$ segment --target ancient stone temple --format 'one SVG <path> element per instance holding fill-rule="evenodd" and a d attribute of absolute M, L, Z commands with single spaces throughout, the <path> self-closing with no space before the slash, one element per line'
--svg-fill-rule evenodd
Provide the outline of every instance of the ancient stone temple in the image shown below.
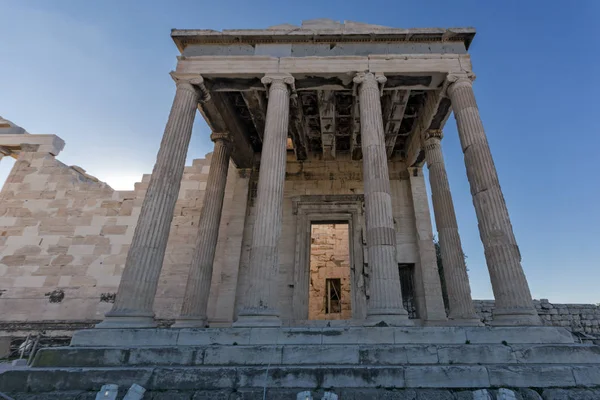
<path fill-rule="evenodd" d="M 511 388 L 600 386 L 600 353 L 596 346 L 576 345 L 568 330 L 543 325 L 533 302 L 473 90 L 474 76 L 468 51 L 475 29 L 400 29 L 356 23 L 318 20 L 257 30 L 173 30 L 171 35 L 181 54 L 171 74 L 177 88 L 153 171 L 131 192 L 115 191 L 77 167 L 67 167 L 54 158 L 62 148 L 55 136 L 27 135 L 31 146 L 7 134 L 0 145 L 18 159 L 2 194 L 6 235 L 1 243 L 7 285 L 0 306 L 6 320 L 73 320 L 97 322 L 93 328 L 76 332 L 69 348 L 42 349 L 30 371 L 0 374 L 0 390 L 19 392 L 7 379 L 28 379 L 30 391 L 48 391 L 57 384 L 43 379 L 46 368 L 86 367 L 57 374 L 62 390 L 97 390 L 98 377 L 120 384 L 138 383 L 150 390 L 211 391 L 213 398 L 229 398 L 233 390 L 257 394 L 268 387 L 273 399 L 303 389 L 339 388 L 351 397 L 363 389 L 365 398 L 377 398 L 380 388 Z M 444 125 L 452 112 L 455 118 L 495 299 L 490 327 L 484 327 L 474 307 L 442 151 Z M 215 150 L 205 158 L 184 166 L 194 121 L 198 113 L 209 125 Z M 444 302 L 433 240 L 431 212 L 437 224 L 447 298 Z M 423 168 L 428 168 L 433 208 L 429 208 Z"/>

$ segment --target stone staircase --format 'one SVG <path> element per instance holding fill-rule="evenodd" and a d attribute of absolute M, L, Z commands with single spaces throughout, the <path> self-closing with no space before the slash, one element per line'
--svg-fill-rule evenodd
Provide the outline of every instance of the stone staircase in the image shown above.
<path fill-rule="evenodd" d="M 347 328 L 280 328 L 166 329 L 96 329 L 77 332 L 69 347 L 41 349 L 37 354 L 31 369 L 0 373 L 0 391 L 12 393 L 44 393 L 56 391 L 96 391 L 105 383 L 114 383 L 124 387 L 137 383 L 152 392 L 173 391 L 186 394 L 201 390 L 214 394 L 206 398 L 231 398 L 232 393 L 256 393 L 242 398 L 262 398 L 262 389 L 266 388 L 271 392 L 311 390 L 344 390 L 348 399 L 355 392 L 370 390 L 372 394 L 365 398 L 394 398 L 391 394 L 409 390 L 441 389 L 450 390 L 471 390 L 489 388 L 559 388 L 563 390 L 582 390 L 600 395 L 600 346 L 574 343 L 571 334 L 562 328 L 548 327 L 495 328 L 487 327 L 353 327 Z M 273 395 L 269 398 L 289 398 Z"/>

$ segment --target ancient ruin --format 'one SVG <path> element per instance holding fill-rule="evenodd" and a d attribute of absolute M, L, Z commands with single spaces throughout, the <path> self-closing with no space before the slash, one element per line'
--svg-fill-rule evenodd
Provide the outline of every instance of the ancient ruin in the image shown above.
<path fill-rule="evenodd" d="M 171 35 L 181 54 L 171 75 L 177 89 L 153 172 L 129 191 L 116 191 L 79 168 L 66 166 L 55 158 L 65 145 L 57 136 L 8 131 L 0 137 L 0 151 L 18 159 L 0 195 L 0 282 L 0 319 L 16 323 L 60 321 L 91 328 L 76 332 L 69 348 L 42 349 L 30 370 L 0 374 L 0 390 L 19 392 L 15 379 L 28 378 L 28 391 L 50 391 L 53 383 L 41 379 L 47 368 L 86 367 L 63 372 L 62 390 L 99 390 L 97 375 L 116 383 L 137 383 L 151 390 L 212 390 L 215 397 L 232 389 L 259 393 L 264 386 L 277 398 L 277 390 L 337 388 L 346 391 L 418 388 L 568 388 L 600 385 L 600 353 L 597 346 L 578 344 L 566 329 L 541 324 L 549 307 L 533 302 L 473 91 L 474 76 L 468 51 L 475 29 L 400 29 L 357 23 L 314 19 L 299 26 L 282 25 L 260 30 L 173 30 Z M 473 302 L 442 151 L 444 125 L 452 112 L 455 118 L 495 299 L 494 307 Z M 197 109 L 212 129 L 213 152 L 189 166 L 184 166 Z M 423 168 L 427 167 L 448 298 L 444 305 Z M 600 311 L 592 308 L 588 334 L 597 332 Z"/>

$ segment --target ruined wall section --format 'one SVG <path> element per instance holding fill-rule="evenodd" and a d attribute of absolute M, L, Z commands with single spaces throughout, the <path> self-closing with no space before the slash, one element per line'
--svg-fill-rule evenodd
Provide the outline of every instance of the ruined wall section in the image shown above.
<path fill-rule="evenodd" d="M 297 161 L 291 151 L 288 156 L 284 192 L 282 234 L 279 244 L 279 305 L 281 314 L 284 319 L 291 318 L 293 307 L 292 303 L 295 280 L 294 272 L 296 237 L 296 217 L 293 213 L 293 198 L 302 195 L 341 195 L 364 194 L 364 184 L 362 180 L 362 161 L 352 161 L 349 155 L 337 154 L 335 160 L 322 160 L 320 155 L 309 155 L 309 160 Z M 393 212 L 397 237 L 398 263 L 416 263 L 418 259 L 417 240 L 413 206 L 411 198 L 408 172 L 404 163 L 395 161 L 388 163 L 391 183 Z M 249 259 L 252 233 L 256 210 L 256 195 L 258 172 L 256 169 L 250 181 L 250 193 L 247 222 L 245 227 L 237 292 L 236 307 L 237 313 L 248 288 L 247 268 Z M 363 231 L 363 243 L 366 250 L 366 237 Z"/>
<path fill-rule="evenodd" d="M 544 324 L 550 326 L 557 326 L 566 328 L 573 332 L 581 333 L 600 338 L 600 305 L 590 304 L 565 304 L 551 303 L 545 298 L 540 300 L 534 300 L 534 305 Z M 493 319 L 492 313 L 494 308 L 494 300 L 474 300 L 475 310 L 485 324 L 488 325 Z"/>
<path fill-rule="evenodd" d="M 115 191 L 106 184 L 86 174 L 81 168 L 66 166 L 49 153 L 33 152 L 21 152 L 0 194 L 0 321 L 80 321 L 99 320 L 109 310 L 118 286 L 150 176 L 146 174 L 133 191 Z M 193 165 L 186 167 L 172 225 L 168 248 L 157 294 L 156 309 L 158 318 L 174 318 L 179 310 L 183 295 L 209 170 L 210 154 L 206 159 L 194 160 Z M 232 198 L 238 175 L 232 166 L 226 197 Z"/>

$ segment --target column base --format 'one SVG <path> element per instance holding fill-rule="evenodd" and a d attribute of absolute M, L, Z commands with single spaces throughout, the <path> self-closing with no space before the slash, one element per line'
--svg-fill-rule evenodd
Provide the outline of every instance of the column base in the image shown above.
<path fill-rule="evenodd" d="M 368 315 L 364 321 L 363 326 L 369 327 L 378 326 L 414 326 L 415 324 L 414 320 L 409 319 L 407 314 L 386 314 L 388 315 L 382 314 L 384 315 Z"/>
<path fill-rule="evenodd" d="M 155 328 L 158 326 L 153 316 L 129 316 L 125 315 L 121 316 L 111 316 L 107 315 L 103 321 L 95 325 L 95 328 L 103 329 L 126 328 Z"/>
<path fill-rule="evenodd" d="M 492 313 L 492 319 L 488 324 L 492 326 L 538 326 L 543 324 L 539 316 L 535 310 L 530 311 L 528 310 L 500 310 L 496 311 L 495 309 Z"/>
<path fill-rule="evenodd" d="M 171 327 L 172 328 L 208 328 L 207 320 L 205 317 L 179 317 Z"/>
<path fill-rule="evenodd" d="M 259 315 L 240 315 L 236 321 L 231 325 L 234 327 L 281 327 L 282 325 L 281 319 L 277 316 Z"/>

